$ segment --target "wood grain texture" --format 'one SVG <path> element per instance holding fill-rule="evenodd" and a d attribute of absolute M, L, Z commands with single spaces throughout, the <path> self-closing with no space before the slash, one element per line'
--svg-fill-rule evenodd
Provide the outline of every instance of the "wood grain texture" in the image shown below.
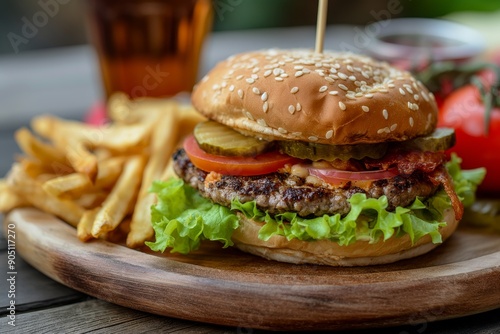
<path fill-rule="evenodd" d="M 0 319 L 0 326 L 11 329 L 8 333 L 16 334 L 37 333 L 70 333 L 74 334 L 85 333 L 169 333 L 200 334 L 204 333 L 219 334 L 235 333 L 226 328 L 194 323 L 164 317 L 160 317 L 110 304 L 100 300 L 89 300 L 46 310 L 36 311 L 18 315 L 15 327 L 8 327 L 6 316 Z"/>
<path fill-rule="evenodd" d="M 314 265 L 293 265 L 269 261 L 242 253 L 234 249 L 222 250 L 218 244 L 207 243 L 196 253 L 186 256 L 168 254 L 162 255 L 132 250 L 122 246 L 98 240 L 85 244 L 77 240 L 74 229 L 54 217 L 33 209 L 21 209 L 12 212 L 3 223 L 15 223 L 18 237 L 17 248 L 22 257 L 36 268 L 52 278 L 70 287 L 109 302 L 147 312 L 184 319 L 240 327 L 287 330 L 349 329 L 399 325 L 411 323 L 419 314 L 430 314 L 436 320 L 452 318 L 482 312 L 500 307 L 500 235 L 483 230 L 461 227 L 446 243 L 427 255 L 389 265 L 354 268 L 336 268 Z"/>

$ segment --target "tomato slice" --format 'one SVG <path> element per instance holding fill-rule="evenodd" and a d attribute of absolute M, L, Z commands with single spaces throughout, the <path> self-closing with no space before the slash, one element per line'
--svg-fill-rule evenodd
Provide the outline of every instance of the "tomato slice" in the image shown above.
<path fill-rule="evenodd" d="M 261 154 L 254 157 L 233 157 L 210 154 L 202 150 L 197 143 L 193 135 L 191 135 L 184 141 L 184 148 L 192 163 L 199 169 L 209 172 L 213 171 L 221 174 L 230 175 L 248 176 L 268 174 L 274 172 L 288 164 L 294 164 L 301 160 L 280 153 L 275 151 Z"/>
<path fill-rule="evenodd" d="M 347 182 L 374 181 L 384 179 L 389 179 L 394 177 L 399 174 L 397 168 L 391 168 L 387 170 L 364 171 L 358 172 L 347 171 L 330 168 L 316 168 L 310 167 L 308 169 L 310 174 L 319 178 L 328 183 L 335 185 L 341 185 Z"/>

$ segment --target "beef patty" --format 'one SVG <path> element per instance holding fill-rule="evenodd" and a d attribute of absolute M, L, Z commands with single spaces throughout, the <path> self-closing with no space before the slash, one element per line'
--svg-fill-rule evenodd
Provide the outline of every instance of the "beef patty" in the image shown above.
<path fill-rule="evenodd" d="M 326 214 L 332 215 L 338 213 L 342 215 L 347 214 L 350 210 L 350 205 L 347 200 L 355 193 L 364 193 L 369 198 L 378 198 L 383 195 L 387 196 L 389 205 L 387 210 L 393 210 L 398 206 L 404 207 L 410 205 L 417 197 L 428 197 L 434 194 L 440 185 L 431 182 L 425 173 L 417 170 L 410 175 L 399 175 L 390 179 L 375 181 L 366 189 L 348 185 L 338 188 L 325 184 L 325 186 L 317 186 L 307 183 L 304 178 L 284 172 L 277 172 L 265 175 L 251 176 L 212 175 L 195 167 L 188 158 L 184 150 L 180 149 L 174 154 L 174 170 L 185 182 L 199 191 L 201 195 L 221 205 L 229 207 L 232 199 L 237 198 L 242 202 L 255 200 L 259 208 L 272 214 L 287 212 L 296 212 L 301 216 L 320 216 Z"/>

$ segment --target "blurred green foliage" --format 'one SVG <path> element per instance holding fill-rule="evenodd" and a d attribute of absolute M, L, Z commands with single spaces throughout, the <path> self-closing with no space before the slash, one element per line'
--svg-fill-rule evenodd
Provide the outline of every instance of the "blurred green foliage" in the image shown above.
<path fill-rule="evenodd" d="M 481 11 L 483 12 L 500 10 L 500 0 L 419 0 L 401 0 L 401 3 L 406 2 L 404 13 L 405 16 L 420 17 L 436 17 L 443 16 L 449 13 L 467 11 Z"/>

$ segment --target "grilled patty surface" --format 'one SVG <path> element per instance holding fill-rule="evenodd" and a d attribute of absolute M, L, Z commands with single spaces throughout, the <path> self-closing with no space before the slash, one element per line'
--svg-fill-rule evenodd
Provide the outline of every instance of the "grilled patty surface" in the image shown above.
<path fill-rule="evenodd" d="M 431 182 L 425 173 L 416 171 L 410 175 L 399 175 L 390 179 L 372 182 L 368 188 L 363 188 L 347 185 L 340 188 L 328 185 L 318 186 L 307 183 L 305 179 L 286 172 L 277 172 L 265 175 L 251 176 L 214 175 L 199 169 L 192 164 L 184 150 L 180 149 L 174 155 L 174 170 L 185 182 L 199 191 L 201 195 L 221 205 L 229 207 L 232 199 L 237 198 L 242 202 L 255 200 L 259 208 L 273 214 L 288 212 L 296 212 L 301 216 L 320 216 L 326 214 L 332 215 L 338 213 L 345 216 L 350 210 L 350 205 L 347 200 L 355 193 L 364 193 L 369 198 L 378 198 L 383 195 L 387 196 L 389 204 L 388 210 L 393 210 L 398 206 L 404 207 L 410 205 L 417 197 L 430 197 L 440 186 Z"/>

